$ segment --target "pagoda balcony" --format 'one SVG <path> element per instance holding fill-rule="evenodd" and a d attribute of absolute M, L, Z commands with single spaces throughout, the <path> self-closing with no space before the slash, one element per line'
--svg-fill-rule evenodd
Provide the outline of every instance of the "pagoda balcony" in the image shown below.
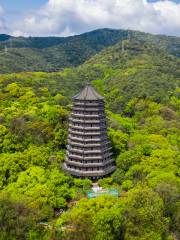
<path fill-rule="evenodd" d="M 96 111 L 94 112 L 98 111 L 96 112 L 103 111 L 104 111 L 104 107 L 98 107 L 94 108 L 96 107 L 90 107 L 85 106 L 81 107 L 74 107 L 73 110 L 76 111 L 88 111 L 86 112 L 91 111 Z"/>
<path fill-rule="evenodd" d="M 105 115 L 103 113 L 93 114 L 83 114 L 73 113 L 72 111 L 71 116 L 72 117 L 76 117 L 89 118 L 96 117 L 94 118 L 104 117 L 105 119 Z"/>
<path fill-rule="evenodd" d="M 69 121 L 72 123 L 86 123 L 84 124 L 88 123 L 87 124 L 95 123 L 99 124 L 104 123 L 106 122 L 105 118 L 99 119 L 98 120 L 96 119 L 91 120 L 89 119 L 90 120 L 86 119 L 82 118 L 82 119 L 69 118 Z"/>
<path fill-rule="evenodd" d="M 98 142 L 100 143 L 89 143 L 85 142 L 83 143 L 79 143 L 69 140 L 68 143 L 70 145 L 75 146 L 86 147 L 84 148 L 88 147 L 86 148 L 91 147 L 96 147 L 110 145 L 110 141 L 106 140 L 108 141 L 102 141 L 104 142 L 100 141 Z"/>
<path fill-rule="evenodd" d="M 84 127 L 80 126 L 76 126 L 72 124 L 69 124 L 72 126 L 69 126 L 69 130 L 72 131 L 76 131 L 79 135 L 79 133 L 81 134 L 83 133 L 85 135 L 94 135 L 92 134 L 96 135 L 101 134 L 106 134 L 107 130 L 106 124 L 105 126 L 104 124 L 102 128 L 102 126 L 98 129 L 99 131 L 96 130 L 92 131 L 92 129 L 87 129 L 89 130 L 84 131 Z M 78 128 L 81 127 L 80 129 Z M 91 128 L 90 126 L 89 128 Z"/>
<path fill-rule="evenodd" d="M 75 131 L 73 128 L 69 128 L 69 133 L 71 134 L 75 134 L 83 136 L 94 136 L 101 135 L 106 133 L 106 129 L 103 131 L 101 131 L 103 130 L 94 132 L 90 131 L 84 132 L 84 131 L 77 129 L 79 130 L 76 129 Z"/>
<path fill-rule="evenodd" d="M 101 155 L 92 156 L 78 155 L 70 153 L 67 151 L 67 156 L 70 158 L 74 159 L 87 160 L 101 160 L 107 158 L 112 157 L 113 154 L 111 152 Z"/>
<path fill-rule="evenodd" d="M 100 160 L 104 159 L 102 155 L 98 155 L 89 157 L 85 157 L 84 155 L 80 155 L 72 154 L 68 152 L 67 153 L 67 157 L 69 158 L 83 160 Z"/>
<path fill-rule="evenodd" d="M 92 162 L 84 163 L 82 162 L 72 161 L 67 158 L 66 159 L 65 161 L 67 161 L 65 162 L 73 166 L 86 167 L 103 167 L 114 162 L 114 161 L 115 160 L 111 159 L 107 161 L 99 162 L 90 163 Z"/>
<path fill-rule="evenodd" d="M 81 106 L 79 107 L 83 106 L 84 107 L 97 107 L 100 108 L 98 107 L 104 108 L 104 103 L 102 102 L 96 102 L 94 101 L 90 103 L 84 102 L 79 102 L 75 101 L 74 104 L 75 108 L 77 105 L 77 107 Z"/>
<path fill-rule="evenodd" d="M 100 138 L 90 138 L 76 137 L 72 137 L 70 134 L 68 140 L 73 140 L 77 142 L 88 142 L 97 141 L 97 142 L 106 140 L 107 138 L 108 137 Z"/>
<path fill-rule="evenodd" d="M 94 171 L 96 170 L 90 171 L 85 171 L 74 169 L 67 167 L 67 166 L 65 163 L 63 167 L 65 171 L 69 171 L 67 172 L 75 176 L 82 177 L 102 177 L 109 174 L 115 170 L 116 168 L 115 166 L 111 166 L 104 170 L 98 170 Z"/>
<path fill-rule="evenodd" d="M 98 127 L 92 127 L 94 126 L 90 127 L 80 126 L 72 125 L 70 122 L 69 127 L 80 130 L 97 130 L 106 129 L 106 125 L 102 125 Z"/>
<path fill-rule="evenodd" d="M 98 153 L 96 154 L 100 154 L 103 152 L 100 150 L 85 150 L 75 149 L 68 146 L 67 149 L 70 151 L 68 152 L 75 153 L 79 154 L 77 153 L 86 154 L 93 154 L 91 153 L 95 154 Z"/>
<path fill-rule="evenodd" d="M 104 153 L 100 156 L 86 156 L 82 159 L 87 160 L 100 159 L 98 158 L 103 159 L 107 158 L 112 157 L 113 153 L 112 155 L 112 152 L 107 152 L 109 153 Z"/>
<path fill-rule="evenodd" d="M 81 149 L 73 148 L 68 145 L 67 148 L 69 151 L 70 152 L 78 153 L 87 154 L 97 154 L 95 153 L 100 154 L 111 150 L 111 147 L 106 146 L 104 149 L 99 149 L 87 150 Z"/>

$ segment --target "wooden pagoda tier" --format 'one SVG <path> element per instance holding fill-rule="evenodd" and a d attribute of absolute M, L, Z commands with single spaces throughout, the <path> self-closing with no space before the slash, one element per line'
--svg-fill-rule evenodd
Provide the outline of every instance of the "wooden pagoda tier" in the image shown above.
<path fill-rule="evenodd" d="M 74 106 L 71 115 L 69 119 L 69 130 L 67 150 L 65 161 L 63 167 L 65 171 L 74 176 L 85 178 L 98 178 L 103 177 L 109 174 L 115 170 L 115 166 L 111 150 L 110 143 L 108 139 L 107 134 L 106 120 L 104 108 L 104 102 L 103 97 L 96 92 L 91 85 L 87 85 L 80 93 L 73 97 L 74 102 Z"/>

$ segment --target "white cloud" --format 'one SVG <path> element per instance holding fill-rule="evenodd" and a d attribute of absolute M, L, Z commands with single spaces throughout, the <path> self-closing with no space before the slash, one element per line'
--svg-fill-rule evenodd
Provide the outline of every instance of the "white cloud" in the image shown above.
<path fill-rule="evenodd" d="M 4 8 L 3 10 L 2 6 L 0 6 L 0 34 L 1 32 L 4 33 L 6 29 L 6 26 L 4 18 Z"/>
<path fill-rule="evenodd" d="M 64 36 L 76 34 L 98 28 L 108 27 L 111 28 L 126 28 L 154 33 L 162 33 L 172 35 L 180 35 L 180 4 L 167 0 L 150 3 L 145 0 L 50 0 L 37 11 L 31 13 L 27 13 L 26 16 L 11 24 L 12 34 L 18 33 L 22 35 L 57 35 Z"/>
<path fill-rule="evenodd" d="M 1 5 L 0 7 L 0 13 L 1 15 L 4 11 Z"/>

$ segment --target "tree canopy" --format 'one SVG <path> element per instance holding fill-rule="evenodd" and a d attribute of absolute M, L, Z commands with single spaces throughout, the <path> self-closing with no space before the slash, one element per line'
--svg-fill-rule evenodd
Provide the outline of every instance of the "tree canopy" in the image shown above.
<path fill-rule="evenodd" d="M 124 47 L 122 51 L 122 42 L 114 38 L 116 45 L 106 42 L 111 46 L 90 58 L 83 64 L 75 68 L 66 68 L 59 72 L 25 72 L 0 75 L 0 236 L 0 240 L 11 239 L 47 240 L 51 239 L 112 240 L 171 240 L 179 238 L 179 199 L 180 193 L 179 166 L 180 128 L 179 124 L 180 112 L 179 58 L 175 55 L 175 42 L 180 39 L 171 39 L 164 37 L 148 35 L 135 32 L 132 38 L 124 41 Z M 66 149 L 68 129 L 68 119 L 72 105 L 71 97 L 80 90 L 88 80 L 105 99 L 109 139 L 111 143 L 117 168 L 112 175 L 98 181 L 103 188 L 117 188 L 120 193 L 120 198 L 105 196 L 89 200 L 85 198 L 87 191 L 91 189 L 92 180 L 88 179 L 77 179 L 67 175 L 62 168 Z M 43 42 L 55 49 L 56 42 L 60 39 L 49 39 L 49 42 Z M 28 45 L 35 44 L 40 39 L 29 39 Z M 37 58 L 33 57 L 33 61 L 39 68 Z M 15 69 L 19 62 L 15 62 L 12 57 Z M 92 39 L 97 40 L 97 31 Z M 22 44 L 27 44 L 25 39 L 21 39 Z M 104 45 L 96 47 L 101 50 Z M 15 39 L 17 47 L 19 39 Z M 38 48 L 42 51 L 41 43 Z M 19 50 L 24 51 L 24 47 Z"/>

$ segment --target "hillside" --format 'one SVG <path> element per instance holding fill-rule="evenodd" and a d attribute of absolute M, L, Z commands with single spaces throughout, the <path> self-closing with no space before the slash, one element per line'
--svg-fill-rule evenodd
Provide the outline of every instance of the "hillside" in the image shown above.
<path fill-rule="evenodd" d="M 158 102 L 164 102 L 168 101 L 170 96 L 176 91 L 179 85 L 179 67 L 180 59 L 174 56 L 168 54 L 164 51 L 153 45 L 132 40 L 124 41 L 124 50 L 123 52 L 121 42 L 111 47 L 107 48 L 100 53 L 94 56 L 81 65 L 76 68 L 67 68 L 60 72 L 54 73 L 29 73 L 5 75 L 4 78 L 10 79 L 8 81 L 15 81 L 21 84 L 22 78 L 24 84 L 31 87 L 32 81 L 35 81 L 37 89 L 39 86 L 44 87 L 47 85 L 51 94 L 60 93 L 69 97 L 70 97 L 82 88 L 85 83 L 91 81 L 102 94 L 107 98 L 107 102 L 109 102 L 110 98 L 114 98 L 110 105 L 113 110 L 114 106 L 116 110 L 115 104 L 120 107 L 127 103 L 130 98 L 149 98 Z M 119 112 L 123 109 L 119 108 Z"/>
<path fill-rule="evenodd" d="M 157 46 L 157 47 L 177 56 L 180 56 L 180 39 L 176 37 L 171 37 L 154 35 L 133 31 L 105 29 L 101 29 L 86 33 L 81 35 L 63 38 L 61 37 L 31 37 L 27 38 L 21 37 L 12 37 L 8 35 L 0 35 L 0 73 L 6 73 L 28 71 L 43 71 L 48 72 L 59 71 L 66 67 L 73 67 L 81 64 L 91 57 L 105 48 L 113 45 L 120 41 L 130 39 L 136 40 Z M 7 53 L 5 50 L 5 45 L 7 48 Z"/>
<path fill-rule="evenodd" d="M 83 34 L 78 36 L 63 38 L 59 37 L 33 37 L 25 38 L 21 37 L 17 38 L 12 37 L 5 41 L 0 41 L 0 61 L 1 73 L 11 72 L 30 71 L 55 71 L 63 69 L 65 67 L 76 66 L 82 63 L 91 56 L 102 50 L 104 48 L 108 46 L 112 45 L 116 43 L 120 40 L 127 37 L 127 31 L 118 31 L 107 29 L 102 30 L 98 30 L 88 33 Z M 8 51 L 6 54 L 3 50 L 6 45 L 8 47 Z"/>
<path fill-rule="evenodd" d="M 0 215 L 1 235 L 2 240 L 9 239 L 31 239 L 96 240 L 173 240 L 180 237 L 179 224 L 179 162 L 180 108 L 180 74 L 179 69 L 180 61 L 175 50 L 175 45 L 171 45 L 171 50 L 175 51 L 173 55 L 166 51 L 169 37 L 160 48 L 155 42 L 154 36 L 148 35 L 149 41 L 140 39 L 141 33 L 136 33 L 137 37 L 124 40 L 123 45 L 120 41 L 96 54 L 79 66 L 65 69 L 59 72 L 48 73 L 44 72 L 29 72 L 4 74 L 0 75 Z M 81 89 L 86 82 L 90 82 L 105 98 L 108 124 L 108 133 L 112 146 L 117 169 L 111 176 L 99 180 L 99 185 L 105 188 L 114 188 L 119 190 L 120 198 L 105 196 L 90 200 L 85 199 L 86 193 L 91 187 L 91 179 L 76 179 L 66 175 L 61 168 L 64 159 L 67 140 L 68 120 L 72 104 L 71 97 Z M 55 215 L 59 210 L 63 210 L 63 214 Z M 40 226 L 42 222 L 46 224 L 44 228 Z"/>

